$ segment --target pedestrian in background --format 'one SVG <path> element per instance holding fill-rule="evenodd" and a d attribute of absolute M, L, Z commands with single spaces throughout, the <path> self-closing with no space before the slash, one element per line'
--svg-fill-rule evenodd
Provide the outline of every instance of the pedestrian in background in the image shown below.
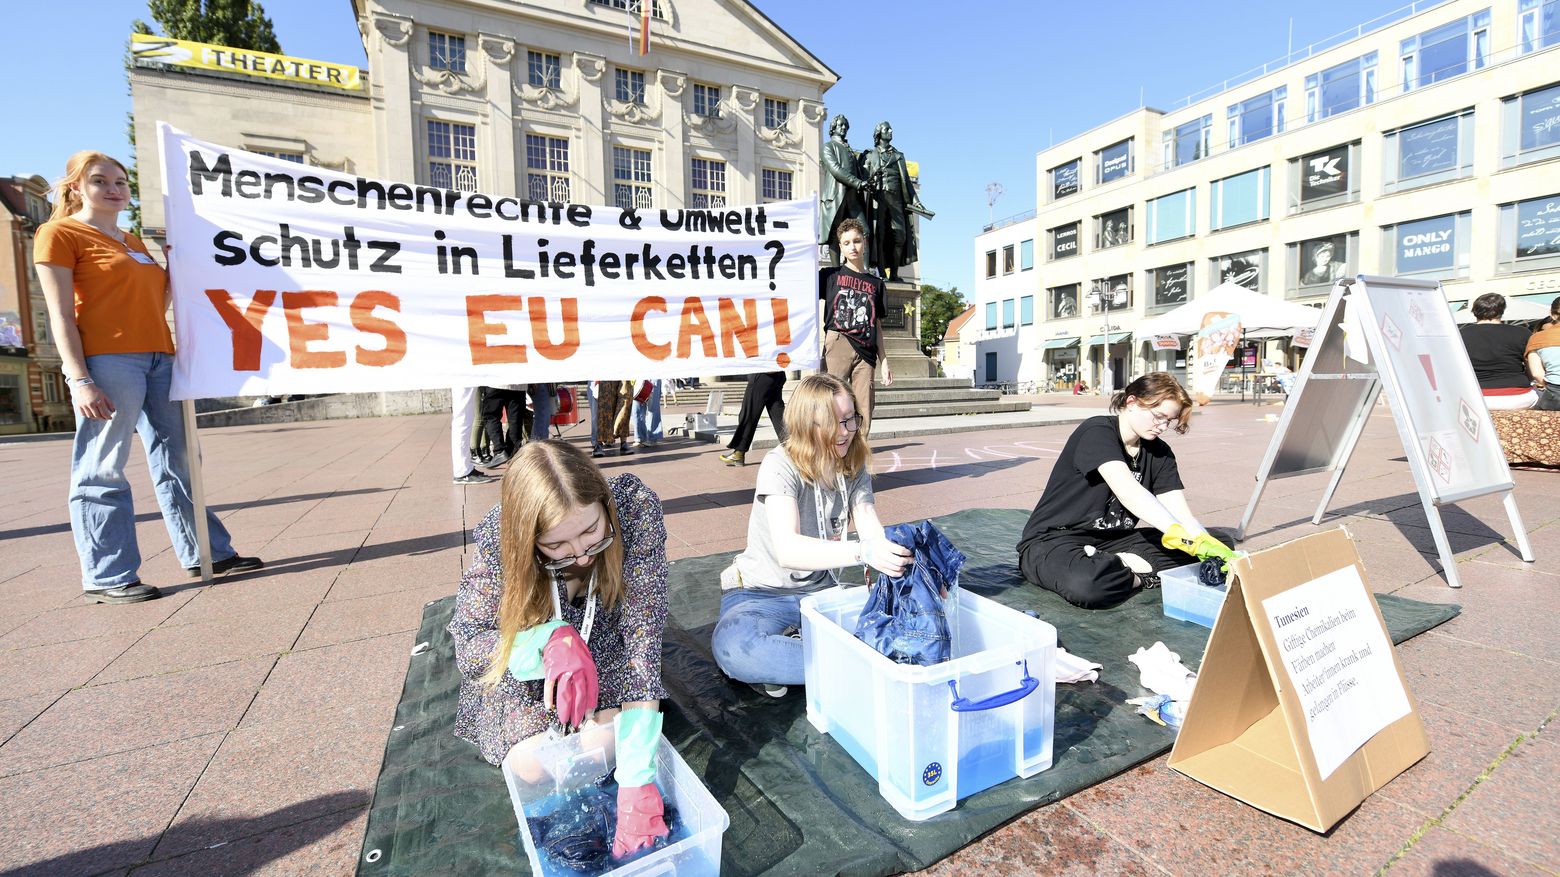
<path fill-rule="evenodd" d="M 72 447 L 69 501 L 71 524 L 82 569 L 87 603 L 134 603 L 161 597 L 160 590 L 141 581 L 132 492 L 125 472 L 133 432 L 140 435 L 158 502 L 178 560 L 192 578 L 200 576 L 183 407 L 170 399 L 174 346 L 165 317 L 169 302 L 169 277 L 138 237 L 117 227 L 118 214 L 130 205 L 130 179 L 122 163 L 97 151 L 80 151 L 68 159 L 65 176 L 57 183 L 52 217 L 36 233 L 34 257 L 78 422 Z M 261 559 L 238 555 L 222 522 L 209 508 L 206 513 L 213 570 L 218 575 L 262 568 Z"/>
<path fill-rule="evenodd" d="M 782 393 L 787 377 L 785 371 L 749 374 L 736 429 L 728 446 L 729 452 L 719 457 L 728 466 L 745 466 L 745 455 L 751 446 L 760 416 L 767 411 L 771 424 L 775 428 L 779 441 L 783 443 L 786 437 L 784 417 L 785 409 Z"/>

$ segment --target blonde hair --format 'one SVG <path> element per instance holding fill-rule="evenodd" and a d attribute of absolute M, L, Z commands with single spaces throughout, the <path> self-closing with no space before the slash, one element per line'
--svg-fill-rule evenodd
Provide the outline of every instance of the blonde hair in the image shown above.
<path fill-rule="evenodd" d="M 83 206 L 83 200 L 73 187 L 79 186 L 94 164 L 111 164 L 116 166 L 129 177 L 129 171 L 120 161 L 104 153 L 93 150 L 80 150 L 67 159 L 65 174 L 55 182 L 55 203 L 49 219 L 55 220 L 70 216 L 81 210 Z"/>
<path fill-rule="evenodd" d="M 1192 399 L 1182 385 L 1170 373 L 1161 371 L 1149 373 L 1139 377 L 1113 396 L 1109 409 L 1111 413 L 1119 413 L 1125 407 L 1129 400 L 1137 402 L 1141 407 L 1152 408 L 1167 400 L 1173 400 L 1181 406 L 1181 412 L 1172 428 L 1179 434 L 1186 434 L 1193 412 Z"/>
<path fill-rule="evenodd" d="M 502 568 L 502 585 L 498 613 L 498 638 L 493 650 L 491 665 L 481 681 L 490 687 L 498 683 L 507 668 L 516 633 L 553 619 L 552 575 L 542 568 L 537 558 L 537 539 L 580 507 L 601 503 L 614 538 L 609 548 L 595 558 L 596 585 L 603 608 L 613 610 L 624 596 L 623 567 L 623 533 L 608 483 L 598 467 L 579 449 L 560 441 L 530 442 L 512 461 L 500 484 L 500 553 Z"/>
<path fill-rule="evenodd" d="M 834 450 L 839 426 L 833 398 L 841 394 L 851 397 L 857 404 L 858 415 L 860 410 L 860 400 L 855 400 L 849 388 L 837 377 L 820 373 L 804 378 L 787 404 L 784 420 L 788 436 L 783 445 L 785 451 L 804 479 L 815 485 L 832 482 L 837 474 L 852 478 L 870 463 L 870 451 L 864 433 L 859 429 L 854 432 L 846 454 L 841 458 Z"/>

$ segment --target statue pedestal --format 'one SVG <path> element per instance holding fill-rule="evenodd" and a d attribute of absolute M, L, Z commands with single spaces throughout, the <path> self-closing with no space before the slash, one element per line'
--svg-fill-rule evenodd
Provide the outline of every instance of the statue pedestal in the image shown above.
<path fill-rule="evenodd" d="M 936 363 L 920 350 L 920 285 L 905 281 L 894 280 L 885 282 L 885 309 L 881 323 L 885 350 L 895 378 L 923 378 L 936 376 Z"/>

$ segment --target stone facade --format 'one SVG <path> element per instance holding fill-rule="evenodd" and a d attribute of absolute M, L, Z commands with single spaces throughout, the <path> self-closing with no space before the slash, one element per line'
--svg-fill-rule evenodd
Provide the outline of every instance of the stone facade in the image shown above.
<path fill-rule="evenodd" d="M 0 320 L 13 321 L 23 343 L 19 348 L 0 343 L 0 392 L 6 396 L 0 407 L 0 434 L 71 430 L 75 421 L 61 370 L 61 360 L 53 339 L 43 293 L 32 258 L 35 229 L 49 217 L 48 182 L 40 176 L 0 179 L 0 315 Z"/>

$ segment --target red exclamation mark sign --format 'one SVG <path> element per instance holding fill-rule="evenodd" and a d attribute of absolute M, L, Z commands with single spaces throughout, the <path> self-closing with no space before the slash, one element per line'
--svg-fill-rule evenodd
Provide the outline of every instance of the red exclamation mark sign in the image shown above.
<path fill-rule="evenodd" d="M 1434 373 L 1432 360 L 1430 355 L 1426 354 L 1419 354 L 1419 359 L 1426 374 L 1432 390 L 1438 392 L 1437 382 Z M 1440 396 L 1436 395 L 1436 401 L 1440 402 Z"/>
<path fill-rule="evenodd" d="M 778 348 L 787 348 L 791 343 L 791 333 L 788 317 L 788 301 L 783 298 L 770 298 L 773 320 L 773 327 Z M 787 368 L 791 360 L 788 353 L 783 351 L 776 355 L 776 361 L 782 370 Z"/>

